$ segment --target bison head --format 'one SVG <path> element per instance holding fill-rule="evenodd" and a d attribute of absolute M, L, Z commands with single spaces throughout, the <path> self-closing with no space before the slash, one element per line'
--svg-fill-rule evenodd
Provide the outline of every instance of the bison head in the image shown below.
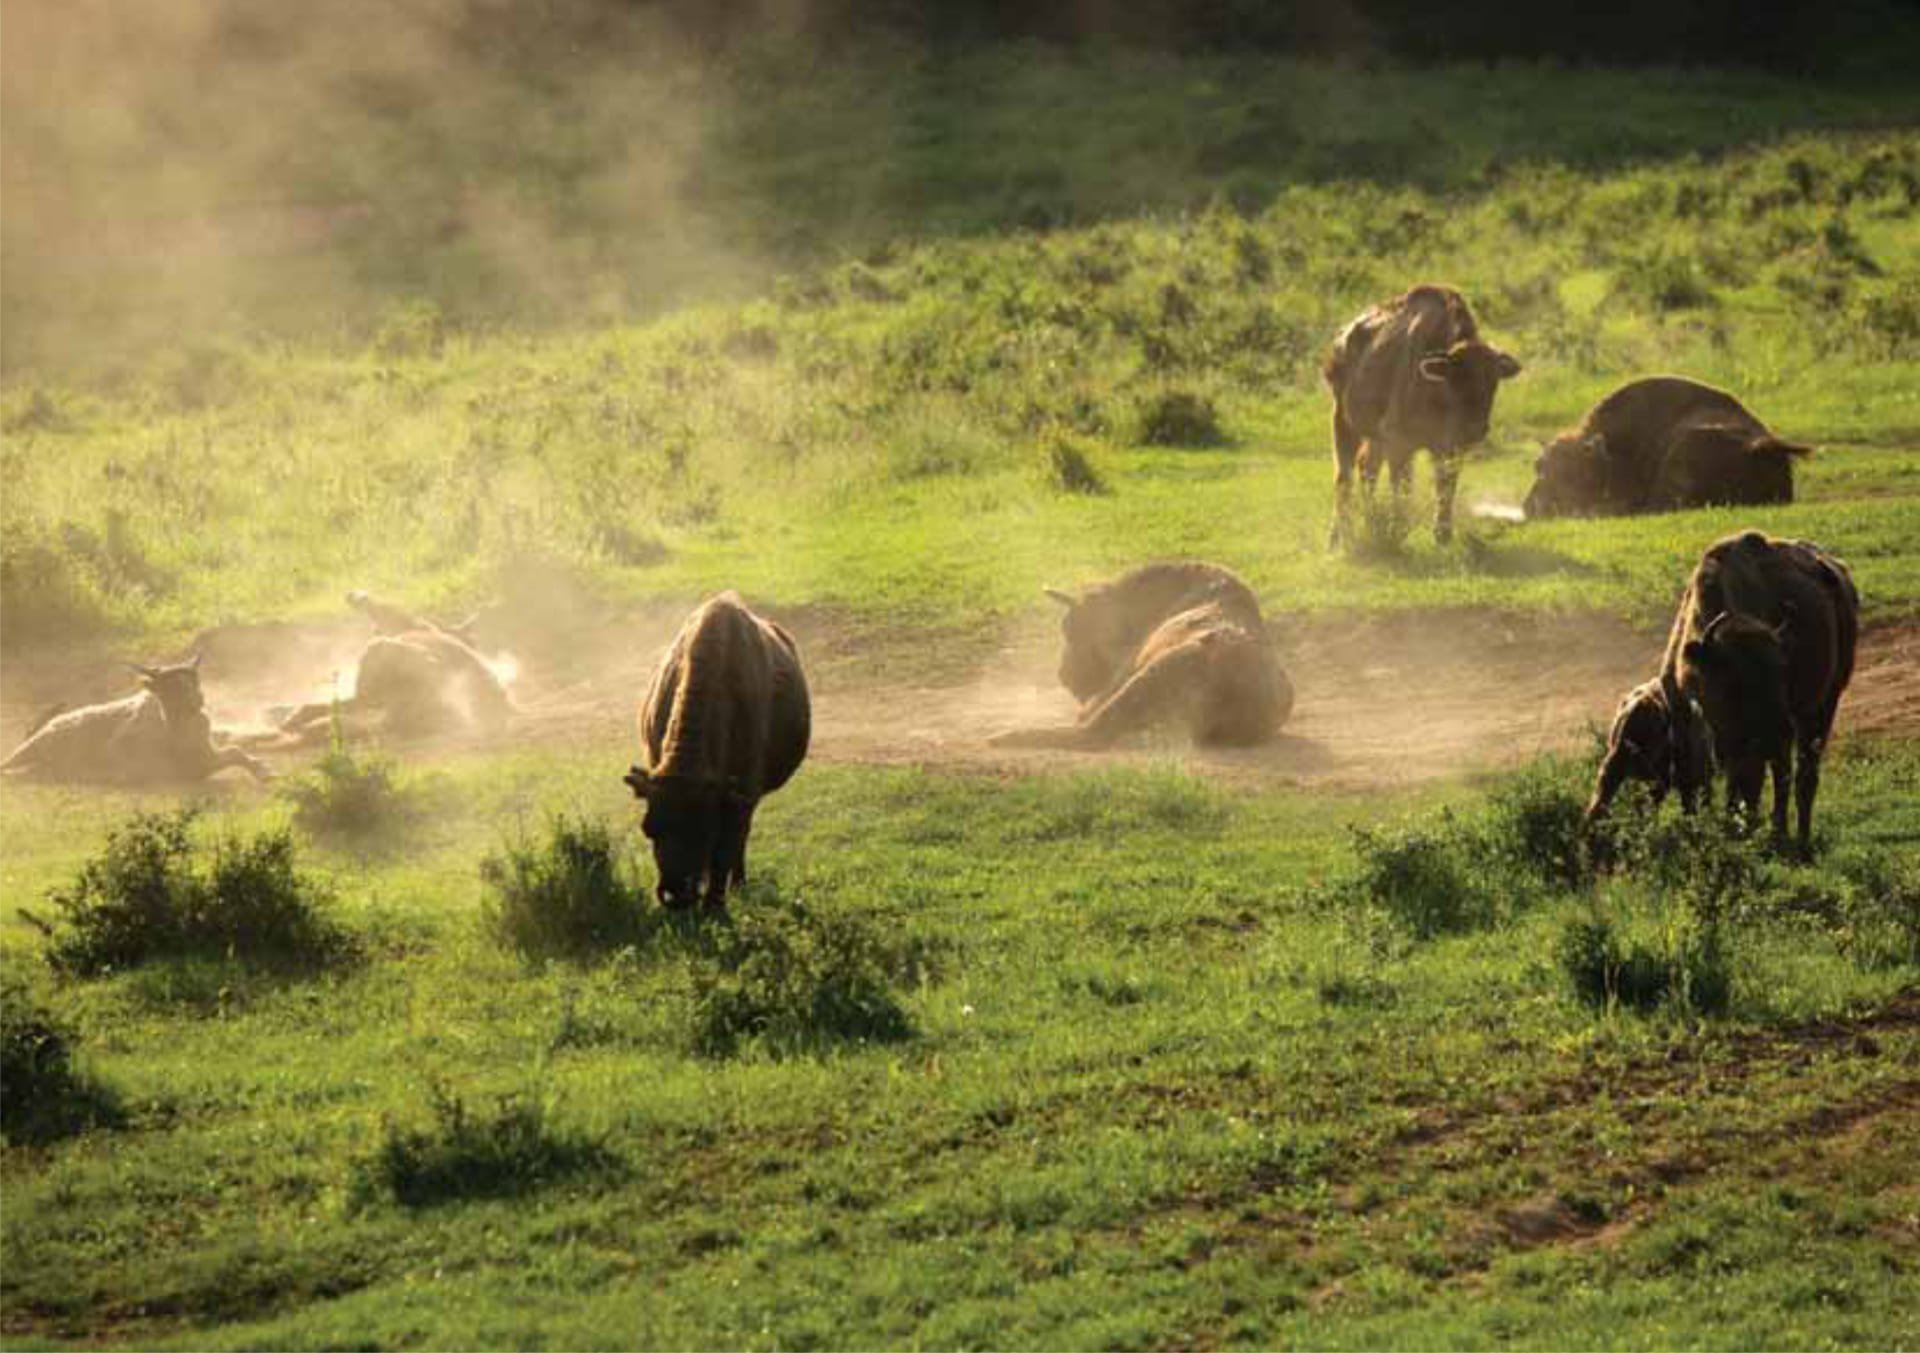
<path fill-rule="evenodd" d="M 1057 589 L 1046 588 L 1045 594 L 1066 609 L 1061 621 L 1063 652 L 1057 679 L 1082 704 L 1106 692 L 1131 656 L 1126 618 L 1118 604 L 1098 591 L 1081 598 Z"/>
<path fill-rule="evenodd" d="M 1587 515 L 1597 509 L 1607 497 L 1609 478 L 1608 450 L 1605 438 L 1597 433 L 1586 437 L 1569 433 L 1550 443 L 1534 463 L 1535 480 L 1523 504 L 1528 520 Z"/>
<path fill-rule="evenodd" d="M 125 664 L 141 677 L 141 686 L 155 695 L 170 723 L 181 723 L 202 717 L 204 710 L 204 697 L 199 677 L 200 654 L 196 653 L 188 662 L 160 667 L 153 667 L 132 663 Z"/>
<path fill-rule="evenodd" d="M 650 842 L 657 872 L 656 898 L 665 907 L 676 909 L 691 905 L 704 895 L 712 902 L 723 897 L 727 886 L 726 865 L 720 858 L 726 832 L 738 814 L 723 785 L 678 777 L 656 777 L 634 765 L 623 779 L 646 806 L 641 829 Z"/>
<path fill-rule="evenodd" d="M 1419 363 L 1419 375 L 1438 398 L 1443 429 L 1439 451 L 1465 450 L 1484 441 L 1488 434 L 1492 406 L 1499 381 L 1516 376 L 1522 368 L 1515 358 L 1477 339 L 1458 341 L 1444 352 L 1424 357 Z"/>
<path fill-rule="evenodd" d="M 1699 638 L 1685 643 L 1682 655 L 1691 672 L 1712 735 L 1714 755 L 1726 768 L 1731 788 L 1746 802 L 1756 801 L 1767 764 L 1791 737 L 1787 644 L 1792 618 L 1790 611 L 1777 627 L 1750 616 L 1723 612 L 1709 623 Z"/>

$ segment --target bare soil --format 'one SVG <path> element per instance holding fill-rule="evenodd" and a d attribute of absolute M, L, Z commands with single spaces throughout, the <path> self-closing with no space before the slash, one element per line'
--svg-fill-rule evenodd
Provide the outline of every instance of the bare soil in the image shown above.
<path fill-rule="evenodd" d="M 1253 750 L 1200 750 L 1173 729 L 1103 755 L 990 747 L 987 738 L 1012 728 L 1071 722 L 1074 705 L 1054 677 L 1059 639 L 1043 616 L 1010 628 L 994 643 L 855 631 L 833 617 L 807 612 L 785 616 L 807 658 L 815 705 L 814 761 L 927 766 L 1012 774 L 1171 758 L 1223 778 L 1360 788 L 1411 784 L 1517 763 L 1544 751 L 1576 749 L 1609 721 L 1618 696 L 1657 667 L 1665 635 L 1608 618 L 1449 611 L 1302 619 L 1276 624 L 1276 641 L 1298 691 L 1294 714 L 1274 742 Z M 681 619 L 680 608 L 575 609 L 495 615 L 482 624 L 481 645 L 513 674 L 518 717 L 510 739 L 514 745 L 607 745 L 620 757 L 632 750 L 634 713 L 654 664 Z M 240 734 L 269 727 L 272 708 L 328 698 L 337 681 L 347 685 L 367 631 L 357 619 L 332 624 L 228 627 L 195 637 L 215 726 Z M 0 744 L 9 747 L 55 702 L 77 705 L 125 694 L 133 685 L 117 658 L 169 656 L 44 648 L 6 655 L 0 667 Z M 1840 737 L 1860 733 L 1920 734 L 1920 623 L 1906 621 L 1867 630 L 1854 681 L 1840 710 Z M 457 739 L 405 751 L 431 760 L 469 750 Z M 285 770 L 312 753 L 273 756 Z"/>

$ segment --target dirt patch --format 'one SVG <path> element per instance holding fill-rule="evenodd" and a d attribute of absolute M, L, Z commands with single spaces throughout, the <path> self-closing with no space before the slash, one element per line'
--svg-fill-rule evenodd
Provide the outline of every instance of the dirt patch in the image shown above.
<path fill-rule="evenodd" d="M 1290 620 L 1276 626 L 1276 642 L 1298 691 L 1294 715 L 1274 742 L 1256 749 L 1200 750 L 1171 728 L 1108 754 L 989 747 L 990 736 L 1008 729 L 1070 722 L 1074 705 L 1055 678 L 1058 637 L 1041 616 L 1010 627 L 993 638 L 938 639 L 858 630 L 832 615 L 803 611 L 780 616 L 797 632 L 814 686 L 816 762 L 928 766 L 1014 774 L 1170 759 L 1227 779 L 1350 787 L 1406 785 L 1514 764 L 1543 752 L 1577 750 L 1609 719 L 1619 695 L 1658 666 L 1664 636 L 1600 616 L 1514 616 L 1481 610 Z M 660 605 L 569 616 L 567 625 L 517 625 L 498 613 L 480 628 L 479 646 L 508 673 L 517 710 L 511 744 L 630 748 L 635 710 L 657 660 L 682 620 L 685 607 Z M 368 628 L 355 618 L 326 624 L 228 627 L 202 634 L 190 646 L 204 651 L 204 680 L 215 725 L 243 733 L 267 727 L 274 708 L 321 699 L 349 683 Z M 76 705 L 125 695 L 134 685 L 112 652 L 89 648 L 9 653 L 0 677 L 0 743 L 10 747 L 52 703 Z M 1841 708 L 1840 733 L 1920 734 L 1920 624 L 1906 622 L 1866 632 L 1855 679 Z M 471 742 L 450 740 L 406 749 L 409 757 L 434 758 L 469 751 Z"/>

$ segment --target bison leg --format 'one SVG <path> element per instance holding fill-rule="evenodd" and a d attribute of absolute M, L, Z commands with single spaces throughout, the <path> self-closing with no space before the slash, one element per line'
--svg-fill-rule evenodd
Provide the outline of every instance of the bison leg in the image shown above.
<path fill-rule="evenodd" d="M 1080 723 L 1081 745 L 1104 749 L 1133 731 L 1153 725 L 1201 695 L 1208 678 L 1208 658 L 1206 640 L 1195 640 L 1164 653 L 1133 674 Z"/>
<path fill-rule="evenodd" d="M 745 851 L 751 824 L 752 806 L 725 810 L 723 822 L 716 836 L 708 869 L 706 903 L 711 908 L 724 907 L 727 894 L 746 880 Z"/>
<path fill-rule="evenodd" d="M 1336 464 L 1335 509 L 1328 548 L 1334 548 L 1351 535 L 1351 498 L 1355 463 L 1360 451 L 1361 440 L 1336 405 L 1333 420 L 1333 429 Z"/>
<path fill-rule="evenodd" d="M 1455 457 L 1434 455 L 1434 470 L 1436 506 L 1435 539 L 1440 544 L 1447 544 L 1452 537 L 1454 504 L 1461 465 Z"/>
<path fill-rule="evenodd" d="M 1787 839 L 1789 810 L 1792 782 L 1792 761 L 1790 743 L 1768 761 L 1768 766 L 1772 784 L 1773 796 L 1771 817 L 1773 837 L 1776 842 Z"/>
<path fill-rule="evenodd" d="M 229 768 L 243 769 L 258 782 L 265 783 L 273 779 L 272 771 L 262 762 L 235 746 L 228 746 L 213 749 L 210 774 Z"/>

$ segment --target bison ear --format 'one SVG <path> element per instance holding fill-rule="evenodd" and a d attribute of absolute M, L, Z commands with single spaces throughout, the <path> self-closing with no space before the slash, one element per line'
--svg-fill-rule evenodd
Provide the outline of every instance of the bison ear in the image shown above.
<path fill-rule="evenodd" d="M 1071 610 L 1078 604 L 1077 599 L 1071 594 L 1063 590 L 1051 587 L 1043 587 L 1042 593 L 1066 609 Z"/>
<path fill-rule="evenodd" d="M 1425 357 L 1418 364 L 1419 373 L 1423 379 L 1437 383 L 1447 382 L 1452 360 L 1444 354 Z"/>
<path fill-rule="evenodd" d="M 1683 648 L 1683 655 L 1690 663 L 1703 668 L 1714 667 L 1722 661 L 1722 654 L 1710 639 L 1688 641 Z"/>
<path fill-rule="evenodd" d="M 634 764 L 623 778 L 623 782 L 631 788 L 636 798 L 643 800 L 647 800 L 650 784 L 650 777 L 647 771 Z"/>
<path fill-rule="evenodd" d="M 1522 367 L 1518 360 L 1508 353 L 1496 350 L 1494 354 L 1495 368 L 1498 378 L 1503 380 L 1512 378 L 1520 374 Z"/>

